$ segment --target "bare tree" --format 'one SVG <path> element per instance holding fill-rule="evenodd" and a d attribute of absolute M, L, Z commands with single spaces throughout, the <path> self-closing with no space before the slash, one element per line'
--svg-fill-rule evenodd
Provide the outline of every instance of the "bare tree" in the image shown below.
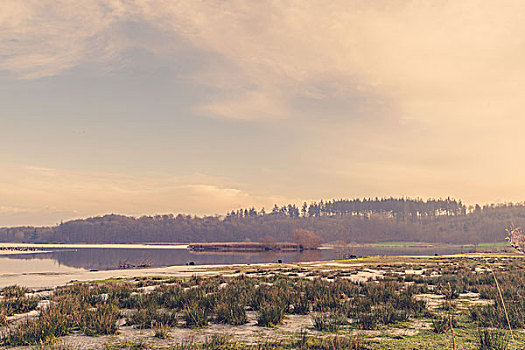
<path fill-rule="evenodd" d="M 315 249 L 320 246 L 322 242 L 322 238 L 317 235 L 310 230 L 302 229 L 295 229 L 292 236 L 293 241 L 299 245 L 301 249 Z"/>

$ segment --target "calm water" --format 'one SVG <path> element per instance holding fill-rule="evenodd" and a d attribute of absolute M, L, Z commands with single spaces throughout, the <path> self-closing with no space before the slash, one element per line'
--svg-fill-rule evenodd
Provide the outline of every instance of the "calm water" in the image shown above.
<path fill-rule="evenodd" d="M 410 248 L 374 247 L 359 247 L 343 249 L 323 249 L 312 251 L 285 253 L 266 252 L 262 253 L 198 253 L 189 251 L 182 246 L 111 245 L 99 245 L 87 247 L 80 247 L 72 245 L 67 247 L 57 246 L 40 246 L 36 248 L 46 252 L 39 252 L 19 254 L 0 255 L 0 275 L 7 279 L 11 275 L 30 275 L 48 273 L 69 273 L 77 271 L 104 270 L 114 270 L 123 265 L 147 265 L 151 267 L 158 267 L 182 265 L 192 262 L 196 265 L 231 264 L 247 264 L 276 262 L 280 259 L 284 262 L 301 262 L 343 259 L 350 254 L 361 256 L 388 255 L 419 255 L 450 254 L 468 252 L 468 248 L 454 247 Z"/>

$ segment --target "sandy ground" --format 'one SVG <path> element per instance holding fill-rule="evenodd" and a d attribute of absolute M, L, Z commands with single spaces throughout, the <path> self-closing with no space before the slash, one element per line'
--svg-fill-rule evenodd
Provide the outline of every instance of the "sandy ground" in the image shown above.
<path fill-rule="evenodd" d="M 12 250 L 6 249 L 8 250 L 0 250 L 0 256 L 15 255 L 35 254 L 46 253 L 50 253 L 53 251 L 41 250 L 37 250 L 33 251 L 29 250 L 26 251 L 22 250 Z"/>
<path fill-rule="evenodd" d="M 52 288 L 60 285 L 64 285 L 72 281 L 86 281 L 103 280 L 113 278 L 126 278 L 152 276 L 179 277 L 190 277 L 194 275 L 200 275 L 212 273 L 206 267 L 184 266 L 173 266 L 171 267 L 137 269 L 125 269 L 97 271 L 86 271 L 66 273 L 34 273 L 18 275 L 5 275 L 0 277 L 0 288 L 11 285 L 17 285 L 26 287 L 37 290 L 42 289 Z M 217 266 L 212 267 L 217 268 Z"/>

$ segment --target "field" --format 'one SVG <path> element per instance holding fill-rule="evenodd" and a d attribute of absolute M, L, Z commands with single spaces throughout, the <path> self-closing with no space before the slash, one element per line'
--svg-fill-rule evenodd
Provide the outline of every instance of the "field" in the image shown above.
<path fill-rule="evenodd" d="M 378 257 L 330 262 L 195 268 L 195 274 L 190 277 L 144 277 L 83 283 L 75 282 L 52 290 L 34 291 L 18 287 L 3 288 L 0 303 L 0 320 L 3 326 L 1 343 L 6 347 L 26 347 L 33 346 L 54 349 L 453 349 L 524 349 L 525 342 L 525 256 L 509 254 L 469 254 L 460 256 L 426 257 Z"/>
<path fill-rule="evenodd" d="M 488 248 L 492 250 L 500 250 L 508 248 L 510 252 L 511 248 L 510 242 L 484 242 L 476 244 L 451 244 L 441 243 L 419 242 L 383 242 L 362 244 L 363 246 L 378 247 L 397 247 L 401 248 L 412 247 L 454 247 L 468 249 L 475 249 Z"/>

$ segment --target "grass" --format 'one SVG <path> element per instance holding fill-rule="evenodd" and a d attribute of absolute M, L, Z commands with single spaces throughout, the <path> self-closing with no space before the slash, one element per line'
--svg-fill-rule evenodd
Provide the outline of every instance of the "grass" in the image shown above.
<path fill-rule="evenodd" d="M 482 350 L 504 350 L 508 349 L 509 343 L 509 339 L 507 335 L 503 332 L 498 330 L 486 329 L 478 330 L 477 340 L 476 345 L 477 349 Z"/>
<path fill-rule="evenodd" d="M 264 327 L 273 327 L 277 326 L 282 323 L 285 314 L 285 310 L 283 306 L 275 303 L 265 303 L 260 306 L 258 315 L 257 316 L 257 325 Z"/>
<path fill-rule="evenodd" d="M 432 320 L 432 328 L 433 332 L 439 334 L 443 334 L 449 331 L 450 327 L 450 322 L 449 318 L 445 316 L 440 316 L 442 317 L 437 317 L 433 319 Z M 455 329 L 457 327 L 457 323 L 453 319 L 452 324 L 452 325 Z"/>
<path fill-rule="evenodd" d="M 11 316 L 15 314 L 21 314 L 29 312 L 36 309 L 38 303 L 38 299 L 32 297 L 20 296 L 16 296 L 12 297 L 7 297 L 0 301 L 0 314 L 7 316 Z"/>
<path fill-rule="evenodd" d="M 119 315 L 119 310 L 116 304 L 109 302 L 104 302 L 96 305 L 95 310 L 88 310 L 84 312 L 82 326 L 84 334 L 89 335 L 102 335 L 115 334 L 117 330 L 116 322 L 117 322 Z"/>
<path fill-rule="evenodd" d="M 347 319 L 345 315 L 338 310 L 331 310 L 327 312 L 321 312 L 316 314 L 312 316 L 313 328 L 319 331 L 323 331 L 334 332 L 338 330 L 341 326 L 347 323 Z"/>
<path fill-rule="evenodd" d="M 288 341 L 275 341 L 267 340 L 254 344 L 237 341 L 226 336 L 216 335 L 200 342 L 194 341 L 183 342 L 169 347 L 172 350 L 271 350 L 290 349 L 305 350 L 369 350 L 370 348 L 363 344 L 359 337 L 333 336 L 320 338 L 307 336 L 303 333 L 300 333 L 296 340 Z M 112 343 L 107 345 L 105 350 L 128 349 L 158 349 L 150 344 L 142 341 L 131 342 L 126 341 L 124 342 Z"/>
<path fill-rule="evenodd" d="M 222 302 L 217 305 L 216 310 L 216 317 L 215 319 L 217 323 L 235 325 L 233 326 L 242 325 L 248 322 L 247 318 L 245 307 L 242 305 L 233 301 L 227 302 Z"/>
<path fill-rule="evenodd" d="M 184 306 L 183 317 L 185 321 L 185 326 L 189 328 L 198 328 L 205 327 L 208 323 L 208 312 L 206 308 L 196 302 L 190 302 Z"/>
<path fill-rule="evenodd" d="M 392 242 L 383 242 L 371 243 L 367 245 L 374 246 L 412 246 L 419 245 L 426 246 L 430 245 L 434 246 L 437 244 L 433 243 L 417 242 L 411 242 L 401 241 L 397 242 L 396 241 Z"/>
<path fill-rule="evenodd" d="M 391 242 L 380 242 L 367 244 L 367 245 L 380 247 L 383 246 L 432 246 L 437 247 L 435 246 L 442 247 L 473 247 L 512 247 L 508 242 L 484 242 L 476 244 L 452 244 L 440 243 L 418 242 L 395 241 Z"/>
<path fill-rule="evenodd" d="M 50 307 L 43 310 L 39 318 L 9 323 L 2 341 L 4 346 L 52 344 L 60 337 L 71 333 L 97 336 L 116 334 L 124 319 L 128 328 L 152 329 L 149 342 L 127 342 L 126 348 L 151 348 L 158 339 L 169 342 L 176 349 L 239 349 L 257 345 L 261 349 L 295 348 L 300 349 L 383 349 L 431 349 L 450 348 L 449 305 L 457 348 L 466 349 L 517 349 L 518 344 L 525 344 L 525 303 L 522 297 L 525 293 L 525 259 L 514 255 L 484 254 L 455 257 L 438 257 L 404 258 L 394 257 L 361 259 L 360 265 L 346 268 L 325 266 L 312 268 L 307 264 L 245 268 L 244 272 L 232 277 L 219 274 L 206 277 L 176 278 L 143 278 L 91 283 L 76 283 L 56 289 L 50 298 Z M 168 338 L 179 327 L 190 328 L 190 334 L 209 333 L 209 324 L 220 324 L 233 333 L 248 321 L 245 330 L 261 331 L 278 337 L 275 341 L 258 340 L 248 344 L 229 338 L 220 338 L 176 344 L 176 337 Z M 16 286 L 3 290 L 2 304 L 12 301 L 16 305 L 25 305 L 28 291 Z M 303 335 L 280 332 L 281 325 L 294 317 L 302 318 L 308 324 Z M 516 340 L 510 338 L 506 318 L 491 272 L 496 274 Z M 362 281 L 352 280 L 359 271 L 382 271 L 376 280 Z M 358 330 L 374 330 L 357 338 Z M 421 274 L 405 274 L 407 270 L 419 270 Z M 478 329 L 490 330 L 481 333 Z"/>
<path fill-rule="evenodd" d="M 162 339 L 166 339 L 170 337 L 169 332 L 170 327 L 168 325 L 160 324 L 159 325 L 155 327 L 155 331 L 154 336 L 156 338 Z"/>

